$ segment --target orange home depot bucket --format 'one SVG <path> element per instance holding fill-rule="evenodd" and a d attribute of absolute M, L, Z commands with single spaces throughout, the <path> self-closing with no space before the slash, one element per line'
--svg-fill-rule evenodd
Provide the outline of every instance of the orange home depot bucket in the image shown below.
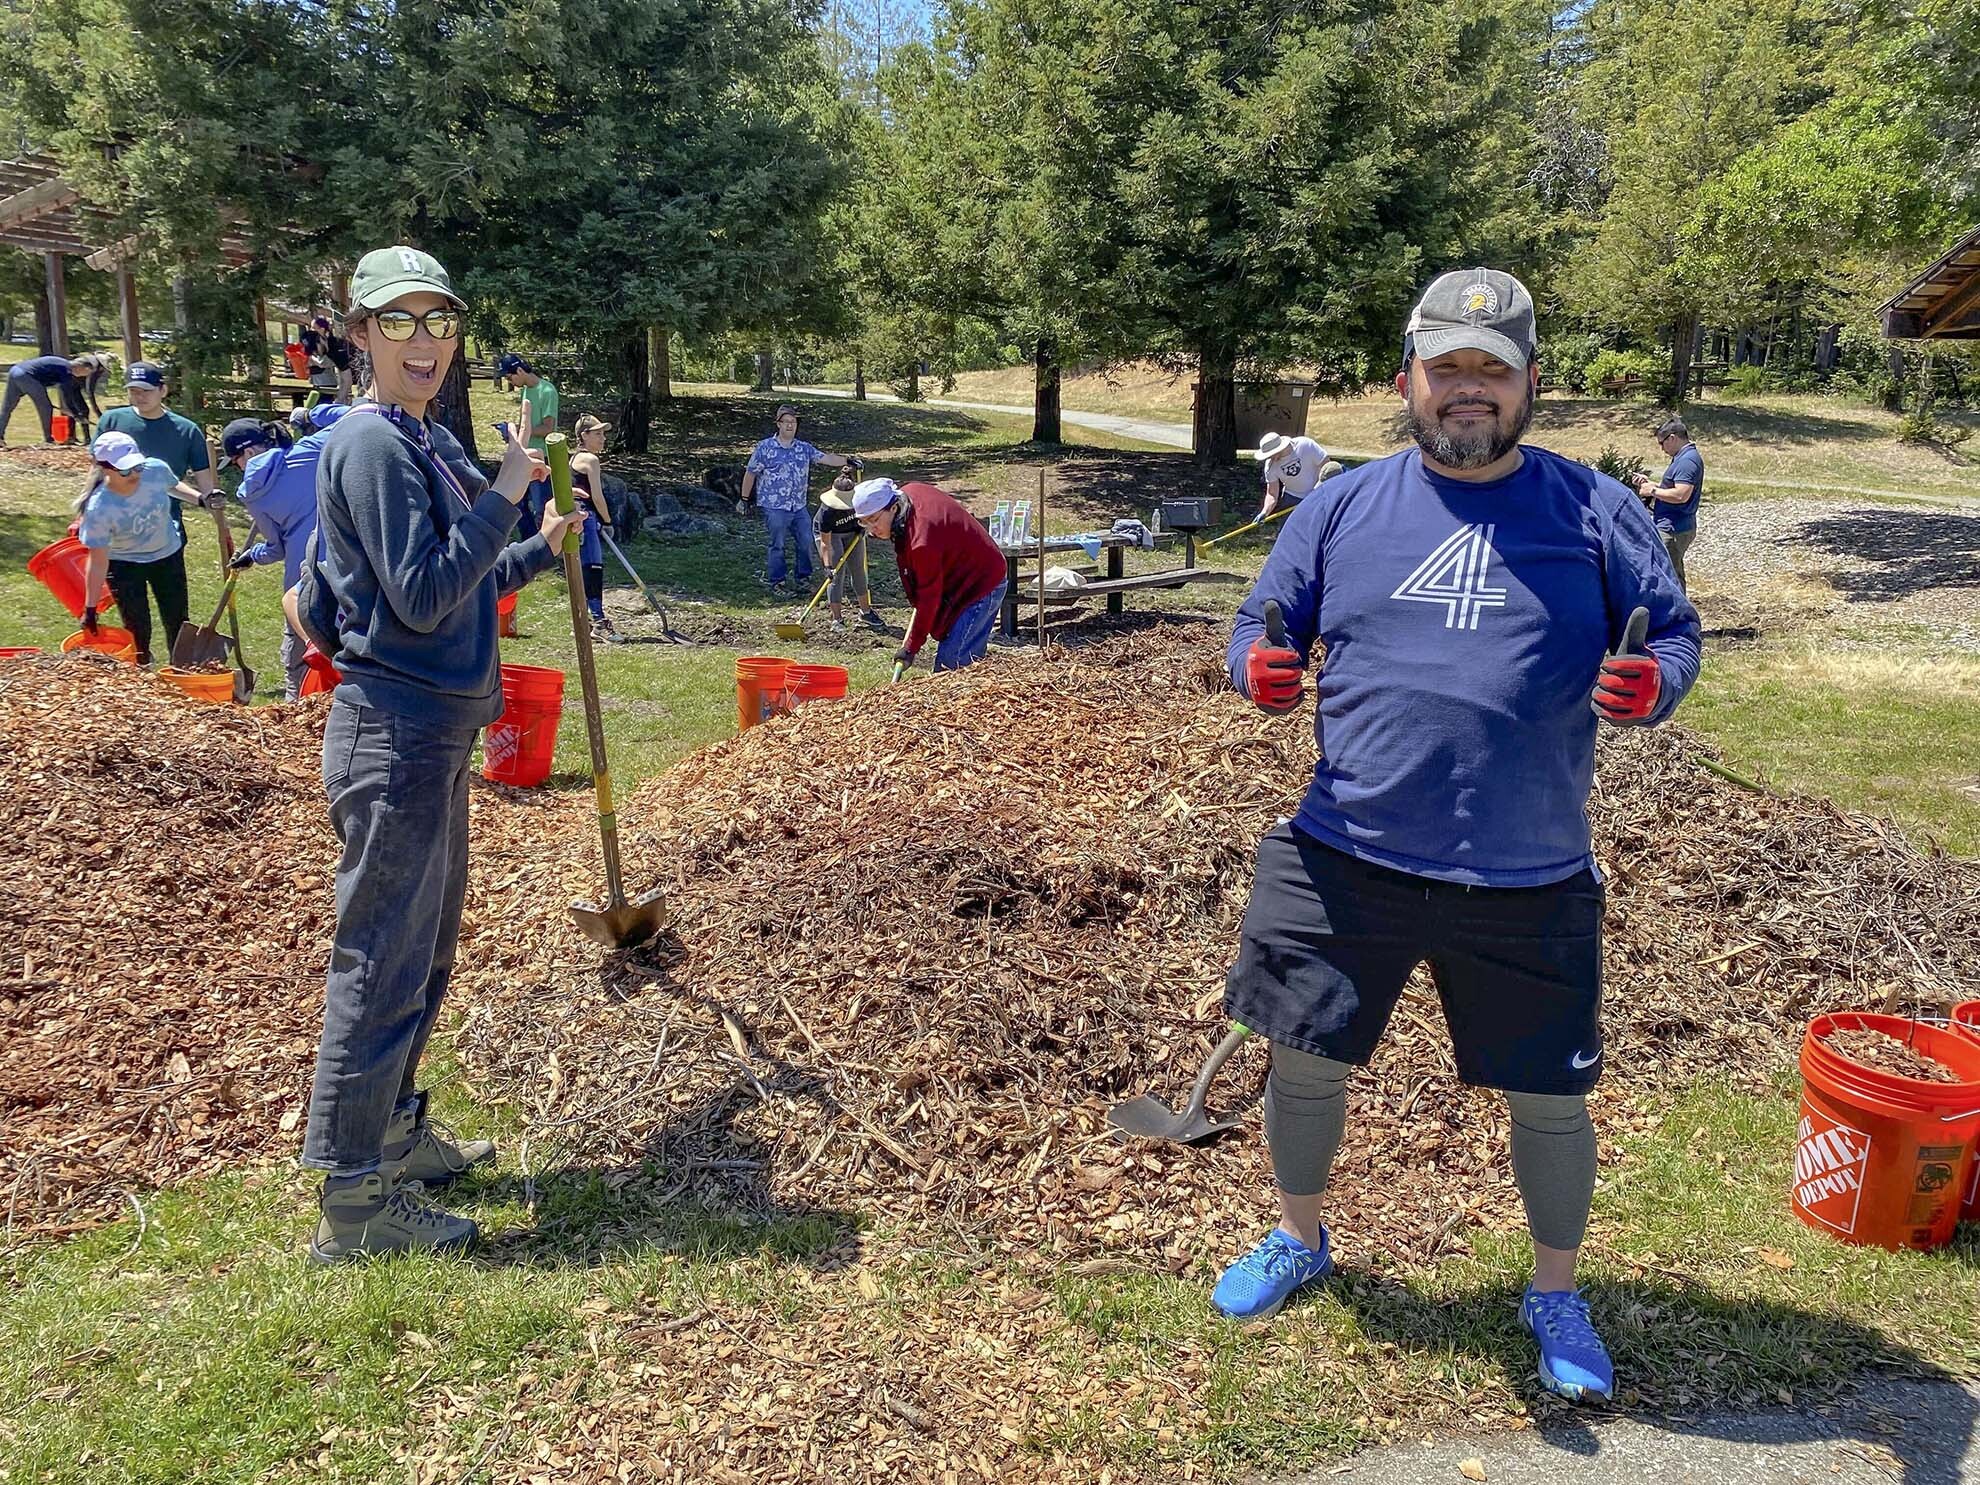
<path fill-rule="evenodd" d="M 541 786 L 550 772 L 561 712 L 565 675 L 560 669 L 505 663 L 500 668 L 505 712 L 485 729 L 483 775 L 490 781 L 525 787 Z"/>
<path fill-rule="evenodd" d="M 24 658 L 40 654 L 41 650 L 37 647 L 27 646 L 25 647 L 0 647 L 0 661 Z"/>
<path fill-rule="evenodd" d="M 1959 1218 L 1963 1222 L 1980 1222 L 1980 1134 L 1976 1134 L 1974 1148 Z M 1980 1045 L 1980 1000 L 1971 1000 L 1954 1005 L 1950 1018 L 1953 1028 L 1965 1034 L 1976 1043 Z"/>
<path fill-rule="evenodd" d="M 51 415 L 50 424 L 50 438 L 53 443 L 65 445 L 71 442 L 74 431 L 72 419 L 68 414 L 58 412 Z"/>
<path fill-rule="evenodd" d="M 80 630 L 63 641 L 61 651 L 65 654 L 84 650 L 103 654 L 117 660 L 134 663 L 136 655 L 135 639 L 128 630 L 108 625 L 100 625 L 95 636 Z"/>
<path fill-rule="evenodd" d="M 234 693 L 234 678 L 232 672 L 211 673 L 183 670 L 170 666 L 158 668 L 158 676 L 176 686 L 196 701 L 212 704 L 227 704 L 232 702 Z"/>
<path fill-rule="evenodd" d="M 777 714 L 782 707 L 787 674 L 791 662 L 780 657 L 751 656 L 737 658 L 734 669 L 738 711 L 738 732 L 748 730 Z"/>
<path fill-rule="evenodd" d="M 1800 1220 L 1846 1241 L 1892 1248 L 1933 1249 L 1951 1240 L 1969 1177 L 1975 1135 L 1980 1129 L 1980 1045 L 1959 1034 L 1895 1016 L 1850 1012 L 1816 1016 L 1805 1033 L 1800 1062 L 1804 1082 L 1790 1201 Z M 1870 1069 L 1837 1054 L 1821 1038 L 1836 1029 L 1868 1029 L 1894 1036 L 1954 1071 L 1959 1083 L 1933 1083 Z"/>
<path fill-rule="evenodd" d="M 72 536 L 66 536 L 30 556 L 27 565 L 29 574 L 44 585 L 67 609 L 72 616 L 80 618 L 84 609 L 85 579 L 88 550 Z M 100 614 L 115 607 L 115 599 L 107 588 L 98 606 Z"/>
<path fill-rule="evenodd" d="M 793 665 L 787 668 L 785 684 L 788 704 L 792 709 L 809 700 L 844 698 L 849 690 L 849 673 L 846 667 L 831 665 Z"/>
<path fill-rule="evenodd" d="M 518 593 L 512 593 L 498 600 L 498 638 L 510 638 L 519 637 L 515 622 L 515 615 L 518 598 Z"/>
<path fill-rule="evenodd" d="M 309 380 L 310 367 L 308 354 L 300 343 L 288 343 L 283 346 L 283 352 L 291 373 L 297 380 Z"/>

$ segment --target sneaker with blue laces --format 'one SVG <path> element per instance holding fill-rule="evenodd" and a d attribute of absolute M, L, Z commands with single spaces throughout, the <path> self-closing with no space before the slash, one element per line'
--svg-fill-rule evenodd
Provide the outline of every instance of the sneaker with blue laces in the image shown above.
<path fill-rule="evenodd" d="M 1323 1226 L 1318 1250 L 1308 1248 L 1276 1226 L 1262 1241 L 1223 1272 L 1212 1294 L 1212 1305 L 1226 1317 L 1242 1320 L 1266 1319 L 1276 1314 L 1293 1294 L 1306 1285 L 1327 1277 L 1332 1271 L 1328 1233 Z"/>
<path fill-rule="evenodd" d="M 1574 1401 L 1607 1399 L 1613 1396 L 1614 1382 L 1612 1361 L 1590 1319 L 1588 1305 L 1578 1290 L 1547 1292 L 1536 1291 L 1529 1284 L 1522 1298 L 1521 1320 L 1539 1344 L 1539 1380 L 1547 1390 Z"/>

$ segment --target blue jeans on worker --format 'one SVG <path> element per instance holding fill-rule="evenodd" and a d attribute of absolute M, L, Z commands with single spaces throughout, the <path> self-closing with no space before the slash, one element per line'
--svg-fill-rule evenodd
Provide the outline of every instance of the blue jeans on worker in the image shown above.
<path fill-rule="evenodd" d="M 768 538 L 767 561 L 767 578 L 772 585 L 783 582 L 786 575 L 785 542 L 794 540 L 796 552 L 796 581 L 805 584 L 813 573 L 813 553 L 816 543 L 812 518 L 808 507 L 793 509 L 766 508 L 764 512 Z"/>
<path fill-rule="evenodd" d="M 326 721 L 321 767 L 333 826 L 344 844 L 335 879 L 337 916 L 325 996 L 324 1024 L 311 1095 L 302 1164 L 340 1176 L 363 1175 L 378 1168 L 392 1110 L 415 1095 L 417 1066 L 438 1015 L 454 963 L 467 874 L 469 760 L 476 732 L 335 700 Z"/>
<path fill-rule="evenodd" d="M 962 610 L 954 622 L 947 637 L 939 642 L 933 669 L 937 672 L 961 668 L 981 659 L 986 651 L 991 634 L 1001 609 L 1008 583 L 1001 583 L 993 593 Z"/>

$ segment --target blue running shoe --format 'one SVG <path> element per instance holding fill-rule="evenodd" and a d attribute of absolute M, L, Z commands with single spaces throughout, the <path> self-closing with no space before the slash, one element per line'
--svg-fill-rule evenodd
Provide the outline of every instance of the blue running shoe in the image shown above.
<path fill-rule="evenodd" d="M 1276 1226 L 1263 1240 L 1222 1274 L 1212 1294 L 1213 1307 L 1229 1318 L 1244 1320 L 1266 1319 L 1276 1314 L 1293 1294 L 1306 1285 L 1327 1277 L 1332 1271 L 1328 1234 L 1323 1226 L 1319 1250 L 1309 1249 Z"/>
<path fill-rule="evenodd" d="M 1528 1286 L 1521 1302 L 1521 1320 L 1539 1344 L 1539 1380 L 1547 1390 L 1574 1401 L 1612 1398 L 1614 1387 L 1613 1366 L 1608 1353 L 1592 1325 L 1587 1303 L 1578 1290 L 1541 1293 Z"/>

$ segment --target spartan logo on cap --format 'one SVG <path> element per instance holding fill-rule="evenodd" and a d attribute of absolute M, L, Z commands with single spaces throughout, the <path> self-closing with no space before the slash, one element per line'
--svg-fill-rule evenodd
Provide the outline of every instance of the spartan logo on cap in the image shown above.
<path fill-rule="evenodd" d="M 1459 313 L 1466 318 L 1474 316 L 1489 318 L 1496 315 L 1501 307 L 1497 290 L 1488 282 L 1481 280 L 1466 289 Z"/>
<path fill-rule="evenodd" d="M 397 253 L 402 267 L 406 272 L 416 274 L 423 273 L 424 269 L 418 254 L 409 248 L 399 248 Z"/>
<path fill-rule="evenodd" d="M 1794 1202 L 1806 1215 L 1845 1234 L 1853 1233 L 1857 1222 L 1864 1170 L 1871 1150 L 1871 1137 L 1865 1132 L 1826 1118 L 1805 1106 L 1798 1128 L 1794 1167 Z"/>

